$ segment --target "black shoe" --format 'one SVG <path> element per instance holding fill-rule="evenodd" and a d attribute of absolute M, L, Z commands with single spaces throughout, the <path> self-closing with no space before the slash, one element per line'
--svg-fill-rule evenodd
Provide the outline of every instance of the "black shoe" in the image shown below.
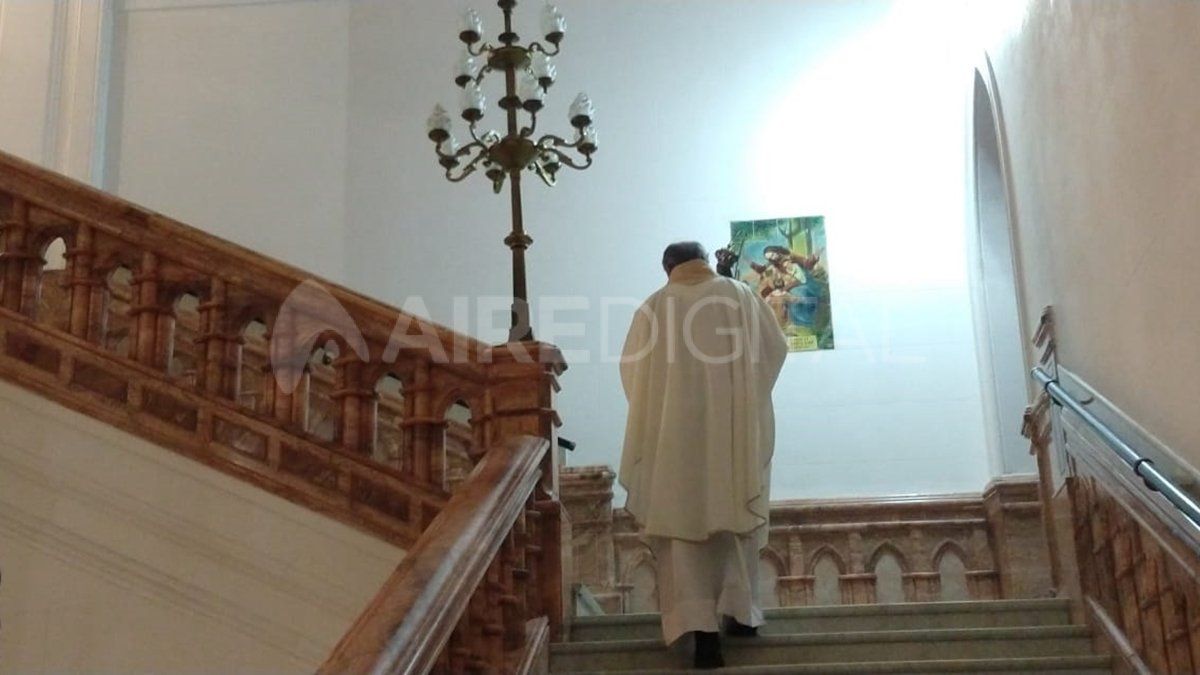
<path fill-rule="evenodd" d="M 745 625 L 737 621 L 734 617 L 728 616 L 723 616 L 723 629 L 725 634 L 732 637 L 758 637 L 758 628 Z"/>
<path fill-rule="evenodd" d="M 715 632 L 704 632 L 694 631 L 695 646 L 694 669 L 713 669 L 725 667 L 725 663 L 722 655 L 719 634 Z"/>

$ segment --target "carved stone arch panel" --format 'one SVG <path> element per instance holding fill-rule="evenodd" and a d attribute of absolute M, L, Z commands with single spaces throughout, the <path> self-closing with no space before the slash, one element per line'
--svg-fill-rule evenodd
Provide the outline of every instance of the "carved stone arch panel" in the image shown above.
<path fill-rule="evenodd" d="M 757 575 L 757 595 L 760 606 L 764 609 L 778 607 L 786 604 L 783 589 L 779 583 L 779 579 L 788 575 L 788 569 L 785 558 L 771 546 L 767 546 L 760 551 L 757 562 L 758 566 Z"/>
<path fill-rule="evenodd" d="M 843 600 L 842 587 L 842 576 L 846 574 L 846 564 L 841 555 L 832 547 L 828 545 L 822 545 L 810 557 L 806 572 L 812 579 L 812 603 L 818 605 L 831 605 L 842 604 Z"/>
<path fill-rule="evenodd" d="M 938 546 L 932 559 L 932 568 L 938 572 L 938 590 L 937 597 L 941 600 L 964 600 L 971 599 L 972 595 L 967 574 L 969 558 L 961 546 L 956 542 L 948 540 Z"/>
<path fill-rule="evenodd" d="M 898 603 L 910 600 L 904 577 L 910 572 L 910 567 L 904 554 L 892 542 L 886 541 L 877 546 L 870 556 L 867 570 L 875 575 L 875 597 L 877 603 Z"/>
<path fill-rule="evenodd" d="M 659 611 L 657 580 L 657 561 L 648 547 L 641 546 L 626 559 L 622 567 L 619 587 L 624 599 L 624 613 L 636 613 L 655 612 Z"/>
<path fill-rule="evenodd" d="M 824 558 L 830 558 L 835 564 L 839 574 L 845 574 L 847 569 L 846 564 L 842 556 L 836 549 L 826 544 L 819 547 L 809 556 L 807 564 L 805 568 L 805 574 L 813 575 L 817 564 Z"/>

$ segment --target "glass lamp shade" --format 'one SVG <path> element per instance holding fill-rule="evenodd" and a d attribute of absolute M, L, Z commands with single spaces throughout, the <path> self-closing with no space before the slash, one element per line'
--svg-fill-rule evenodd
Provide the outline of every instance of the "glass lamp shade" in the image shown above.
<path fill-rule="evenodd" d="M 542 82 L 553 81 L 556 75 L 556 68 L 550 56 L 541 52 L 532 52 L 531 57 L 530 68 L 532 75 Z"/>
<path fill-rule="evenodd" d="M 518 85 L 518 96 L 524 101 L 535 101 L 541 104 L 544 100 L 545 94 L 537 78 L 527 71 L 522 73 Z"/>
<path fill-rule="evenodd" d="M 469 44 L 477 41 L 482 38 L 483 30 L 482 19 L 477 11 L 473 8 L 466 10 L 463 16 L 462 28 L 460 34 L 460 39 Z"/>
<path fill-rule="evenodd" d="M 440 143 L 450 137 L 451 120 L 443 106 L 437 103 L 427 121 L 427 131 L 430 138 L 436 142 Z"/>
<path fill-rule="evenodd" d="M 459 160 L 456 155 L 459 149 L 459 145 L 454 136 L 450 135 L 438 146 L 441 152 L 438 162 L 445 168 L 449 169 L 459 165 Z"/>
<path fill-rule="evenodd" d="M 588 125 L 581 130 L 581 140 L 579 146 L 580 151 L 586 154 L 590 154 L 598 148 L 597 135 L 596 127 Z"/>
<path fill-rule="evenodd" d="M 486 100 L 484 95 L 476 83 L 472 82 L 468 82 L 463 88 L 462 100 L 462 116 L 470 121 L 476 120 L 482 117 L 486 111 Z"/>
<path fill-rule="evenodd" d="M 456 73 L 455 82 L 460 86 L 465 86 L 466 83 L 474 79 L 478 73 L 478 64 L 476 58 L 465 50 L 460 57 L 456 65 Z"/>
<path fill-rule="evenodd" d="M 543 33 L 549 42 L 557 44 L 560 40 L 565 32 L 565 20 L 559 9 L 553 4 L 547 3 L 544 8 L 542 15 L 542 25 Z"/>
<path fill-rule="evenodd" d="M 571 124 L 577 128 L 582 128 L 590 125 L 594 116 L 594 107 L 590 99 L 586 94 L 581 92 L 572 103 L 569 110 L 569 119 Z"/>

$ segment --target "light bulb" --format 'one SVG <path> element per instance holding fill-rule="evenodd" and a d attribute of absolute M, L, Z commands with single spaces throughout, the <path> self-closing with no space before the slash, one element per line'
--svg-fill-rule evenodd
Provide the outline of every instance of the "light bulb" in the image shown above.
<path fill-rule="evenodd" d="M 526 71 L 522 73 L 518 88 L 518 96 L 524 101 L 531 101 L 544 102 L 545 93 L 538 80 L 530 72 Z"/>
<path fill-rule="evenodd" d="M 451 120 L 443 106 L 437 103 L 427 121 L 427 131 L 441 130 L 448 132 L 451 126 Z"/>
<path fill-rule="evenodd" d="M 464 50 L 458 61 L 456 74 L 461 77 L 472 79 L 476 76 L 478 66 L 475 58 L 469 52 Z"/>
<path fill-rule="evenodd" d="M 462 30 L 460 34 L 460 38 L 469 43 L 474 42 L 481 38 L 483 33 L 483 29 L 482 20 L 479 14 L 474 8 L 470 8 L 463 14 Z"/>
<path fill-rule="evenodd" d="M 547 3 L 544 8 L 542 16 L 542 22 L 543 34 L 552 42 L 557 42 L 565 32 L 565 19 L 557 7 L 553 4 Z"/>
<path fill-rule="evenodd" d="M 598 147 L 597 136 L 597 132 L 595 126 L 587 126 L 581 130 L 581 138 L 580 149 L 587 154 L 595 151 Z"/>
<path fill-rule="evenodd" d="M 475 111 L 473 115 L 477 118 L 482 117 L 486 110 L 486 100 L 484 95 L 476 83 L 472 82 L 468 82 L 463 88 L 462 105 L 464 116 L 470 119 L 467 114 L 468 111 Z"/>
<path fill-rule="evenodd" d="M 572 125 L 581 128 L 590 124 L 594 116 L 594 107 L 590 99 L 586 94 L 581 92 L 572 103 L 569 110 L 569 119 Z"/>
<path fill-rule="evenodd" d="M 451 121 L 445 109 L 438 103 L 427 120 L 427 136 L 436 143 L 440 143 L 447 139 L 450 135 Z"/>
<path fill-rule="evenodd" d="M 534 52 L 531 56 L 531 62 L 530 66 L 532 74 L 539 79 L 543 79 L 554 80 L 556 73 L 556 67 L 549 56 L 541 52 Z"/>

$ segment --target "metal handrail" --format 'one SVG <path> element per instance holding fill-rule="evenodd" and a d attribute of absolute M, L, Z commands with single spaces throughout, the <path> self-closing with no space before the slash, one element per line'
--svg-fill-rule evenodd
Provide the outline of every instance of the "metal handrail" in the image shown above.
<path fill-rule="evenodd" d="M 1159 492 L 1200 530 L 1200 505 L 1195 500 L 1155 467 L 1152 460 L 1142 455 L 1114 433 L 1112 429 L 1098 418 L 1065 390 L 1056 379 L 1039 366 L 1032 369 L 1032 377 L 1042 385 L 1045 392 L 1058 404 L 1068 408 L 1077 415 L 1112 448 L 1119 458 L 1140 478 L 1150 490 Z"/>

